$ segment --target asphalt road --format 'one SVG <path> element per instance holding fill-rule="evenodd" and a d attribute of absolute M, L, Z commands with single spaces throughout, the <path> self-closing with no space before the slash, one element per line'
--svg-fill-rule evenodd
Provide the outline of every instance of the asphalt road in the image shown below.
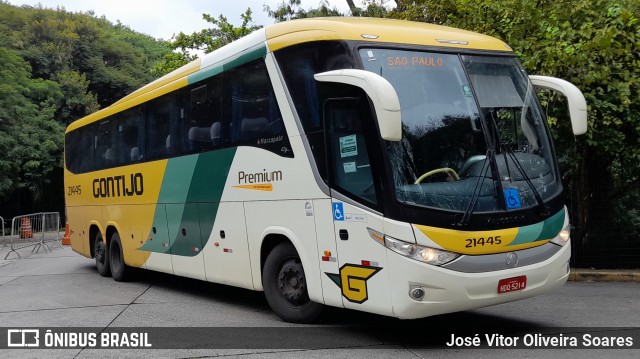
<path fill-rule="evenodd" d="M 150 357 L 185 358 L 221 357 L 264 358 L 431 358 L 576 358 L 638 358 L 640 350 L 634 349 L 474 349 L 448 348 L 445 344 L 451 334 L 496 333 L 532 334 L 537 332 L 569 335 L 604 331 L 613 335 L 625 335 L 625 329 L 607 329 L 613 327 L 640 327 L 640 283 L 584 283 L 570 282 L 561 289 L 548 295 L 477 310 L 410 321 L 404 321 L 363 313 L 332 308 L 326 310 L 318 323 L 313 326 L 297 326 L 283 322 L 271 312 L 261 293 L 150 272 L 141 272 L 135 282 L 120 283 L 98 275 L 93 262 L 65 248 L 29 256 L 21 260 L 0 261 L 0 328 L 88 327 L 101 329 L 119 327 L 221 327 L 209 333 L 213 339 L 232 336 L 237 344 L 265 333 L 278 337 L 267 346 L 272 349 L 254 349 L 260 342 L 249 345 L 244 349 L 132 349 L 126 350 L 104 349 L 20 349 L 2 350 L 1 358 L 50 357 L 70 358 L 117 357 L 141 358 Z M 0 252 L 0 258 L 4 258 L 5 249 Z"/>

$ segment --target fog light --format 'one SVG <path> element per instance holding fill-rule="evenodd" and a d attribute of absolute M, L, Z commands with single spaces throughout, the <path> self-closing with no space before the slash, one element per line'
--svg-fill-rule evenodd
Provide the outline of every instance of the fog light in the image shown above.
<path fill-rule="evenodd" d="M 410 297 L 415 300 L 422 300 L 425 294 L 425 290 L 424 289 L 420 287 L 417 287 L 410 290 Z"/>

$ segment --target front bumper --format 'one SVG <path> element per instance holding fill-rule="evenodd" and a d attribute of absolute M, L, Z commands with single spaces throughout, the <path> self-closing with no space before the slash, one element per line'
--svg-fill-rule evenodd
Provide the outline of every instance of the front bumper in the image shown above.
<path fill-rule="evenodd" d="M 480 273 L 466 273 L 429 265 L 418 262 L 389 251 L 388 256 L 388 266 L 392 272 L 390 285 L 392 294 L 393 316 L 403 319 L 412 319 L 494 305 L 527 298 L 548 292 L 563 285 L 567 281 L 569 274 L 570 240 L 553 256 L 543 261 L 516 268 Z M 516 277 L 523 275 L 527 277 L 527 284 L 524 290 L 500 294 L 497 293 L 498 282 L 502 279 Z M 425 294 L 422 300 L 414 300 L 409 295 L 410 290 L 417 287 L 424 288 Z"/>

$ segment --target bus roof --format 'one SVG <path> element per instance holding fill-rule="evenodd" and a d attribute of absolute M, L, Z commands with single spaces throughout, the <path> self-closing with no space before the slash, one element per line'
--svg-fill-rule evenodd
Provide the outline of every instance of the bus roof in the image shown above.
<path fill-rule="evenodd" d="M 327 17 L 296 20 L 277 23 L 265 28 L 270 51 L 305 42 L 324 40 L 354 40 L 378 42 L 461 48 L 478 50 L 501 51 L 512 51 L 505 43 L 495 38 L 473 32 L 439 25 L 401 20 L 355 17 Z"/>
<path fill-rule="evenodd" d="M 211 74 L 219 72 L 228 64 L 237 64 L 239 59 L 251 60 L 257 55 L 262 56 L 268 51 L 272 52 L 287 47 L 306 42 L 329 40 L 355 40 L 376 43 L 390 43 L 457 48 L 463 49 L 508 52 L 512 51 L 508 45 L 493 37 L 459 29 L 438 25 L 400 20 L 353 17 L 327 17 L 287 21 L 270 25 L 208 54 L 148 84 L 126 96 L 108 107 L 87 116 L 68 125 L 67 132 L 185 86 L 197 79 L 202 79 L 204 74 Z"/>

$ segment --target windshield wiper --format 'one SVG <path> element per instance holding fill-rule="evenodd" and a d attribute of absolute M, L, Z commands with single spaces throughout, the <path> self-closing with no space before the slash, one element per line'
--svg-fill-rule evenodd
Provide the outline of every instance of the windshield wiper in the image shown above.
<path fill-rule="evenodd" d="M 550 215 L 550 211 L 549 210 L 542 199 L 539 192 L 531 180 L 518 160 L 512 148 L 513 142 L 506 142 L 501 144 L 501 149 L 505 154 L 505 164 L 508 169 L 508 160 L 506 155 L 508 155 L 514 163 L 519 172 L 521 173 L 522 177 L 530 188 L 538 204 L 542 211 L 542 215 L 546 217 Z"/>
<path fill-rule="evenodd" d="M 511 158 L 519 172 L 521 173 L 524 180 L 531 189 L 538 204 L 538 205 L 542 210 L 542 216 L 549 216 L 550 212 L 541 197 L 539 192 L 530 179 L 517 159 L 513 150 L 512 149 L 513 141 L 508 141 L 500 144 L 500 149 L 505 155 L 505 166 L 508 172 L 508 176 L 511 178 L 508 162 L 507 155 Z M 497 148 L 497 144 L 499 136 L 499 129 L 492 111 L 491 113 L 490 120 L 495 132 L 493 139 L 494 144 Z M 500 183 L 500 191 L 503 195 L 500 175 L 497 171 L 498 175 L 498 180 Z"/>
<path fill-rule="evenodd" d="M 498 149 L 499 141 L 499 129 L 493 115 L 493 111 L 491 111 L 490 116 L 485 116 L 485 123 L 490 123 L 493 130 L 489 137 L 491 141 L 488 151 L 487 149 L 486 157 L 480 177 L 479 177 L 470 202 L 461 220 L 455 224 L 459 226 L 466 226 L 469 222 L 475 206 L 479 197 L 479 189 L 481 189 L 480 183 L 484 184 L 484 180 L 489 167 L 490 166 L 492 170 L 492 178 L 494 182 L 494 186 L 496 193 L 496 197 L 500 198 L 504 202 L 505 198 L 496 160 L 496 150 Z M 491 121 L 487 121 L 486 117 L 490 117 Z M 490 130 L 489 125 L 487 125 L 487 129 Z"/>
<path fill-rule="evenodd" d="M 477 181 L 470 201 L 460 221 L 454 224 L 461 226 L 467 226 L 473 213 L 473 209 L 476 205 L 479 197 L 479 192 L 484 184 L 484 180 L 491 163 L 495 160 L 495 151 L 492 147 L 491 149 L 487 150 L 484 163 Z"/>

